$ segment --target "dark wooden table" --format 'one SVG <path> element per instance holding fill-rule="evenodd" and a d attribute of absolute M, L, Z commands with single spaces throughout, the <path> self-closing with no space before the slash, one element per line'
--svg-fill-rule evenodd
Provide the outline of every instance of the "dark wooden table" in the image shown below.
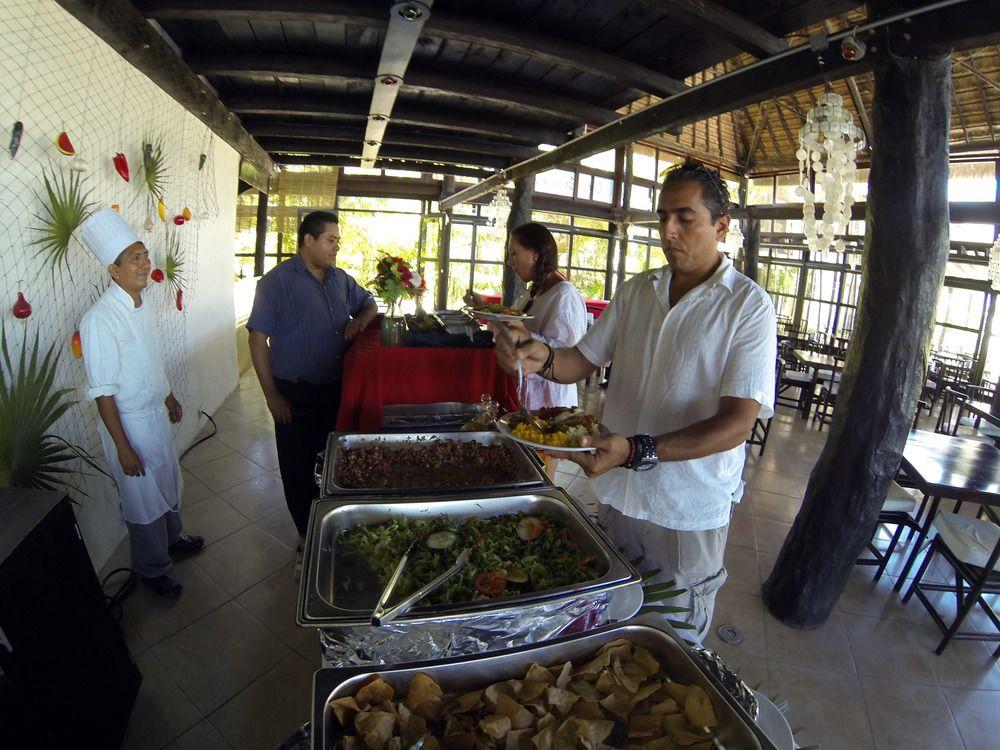
<path fill-rule="evenodd" d="M 800 349 L 793 349 L 792 354 L 805 366 L 815 369 L 831 369 L 838 365 L 838 360 L 832 356 L 808 350 Z"/>
<path fill-rule="evenodd" d="M 917 430 L 910 433 L 903 454 L 901 466 L 906 475 L 931 501 L 925 520 L 895 587 L 898 592 L 901 588 L 929 531 L 941 499 L 950 499 L 988 505 L 1000 505 L 1000 451 L 994 446 L 976 439 Z"/>

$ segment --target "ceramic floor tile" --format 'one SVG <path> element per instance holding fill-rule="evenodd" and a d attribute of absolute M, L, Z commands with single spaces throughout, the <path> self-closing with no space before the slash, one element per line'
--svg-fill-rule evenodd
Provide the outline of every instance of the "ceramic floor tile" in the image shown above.
<path fill-rule="evenodd" d="M 289 649 L 273 634 L 237 603 L 231 601 L 154 647 L 151 651 L 194 704 L 206 715 L 215 710 L 269 670 L 289 653 Z"/>
<path fill-rule="evenodd" d="M 859 678 L 853 673 L 842 673 L 796 665 L 769 661 L 768 689 L 771 694 L 778 695 L 789 702 L 787 718 L 792 728 L 799 730 L 794 737 L 799 746 L 818 744 L 825 750 L 863 750 L 874 747 L 866 706 Z"/>
<path fill-rule="evenodd" d="M 173 742 L 166 746 L 163 750 L 232 750 L 233 746 L 214 728 L 208 720 L 204 719 L 190 729 Z"/>
<path fill-rule="evenodd" d="M 273 438 L 267 437 L 238 451 L 242 455 L 256 464 L 266 471 L 272 471 L 279 467 L 278 457 L 275 443 Z"/>
<path fill-rule="evenodd" d="M 875 619 L 861 616 L 844 614 L 843 619 L 850 643 L 858 673 L 863 676 L 880 678 L 889 675 L 897 681 L 911 683 L 937 684 L 932 663 L 936 657 L 932 650 L 938 641 L 935 637 L 936 629 L 907 623 Z"/>
<path fill-rule="evenodd" d="M 279 570 L 238 597 L 237 601 L 290 647 L 294 648 L 306 641 L 313 643 L 316 639 L 316 629 L 300 627 L 296 622 L 296 613 L 298 586 L 294 580 L 292 565 Z"/>
<path fill-rule="evenodd" d="M 147 750 L 161 747 L 182 734 L 201 719 L 201 714 L 151 652 L 147 652 L 135 659 L 143 679 L 131 716 L 123 745 L 124 750 Z"/>
<path fill-rule="evenodd" d="M 767 613 L 765 619 L 767 654 L 769 660 L 816 668 L 831 672 L 854 674 L 855 668 L 851 646 L 840 613 L 833 611 L 825 622 L 819 627 L 807 630 L 789 627 Z"/>
<path fill-rule="evenodd" d="M 288 737 L 300 726 L 310 720 L 312 693 L 312 677 L 316 667 L 296 653 L 291 653 L 276 666 L 209 716 L 211 722 L 234 746 L 244 750 L 271 750 Z"/>
<path fill-rule="evenodd" d="M 715 609 L 709 634 L 706 638 L 705 644 L 720 654 L 725 660 L 732 652 L 741 652 L 761 658 L 767 658 L 764 605 L 760 596 L 740 591 L 725 584 L 717 595 Z M 724 624 L 736 627 L 743 635 L 742 643 L 734 647 L 722 642 L 717 635 L 718 628 Z"/>
<path fill-rule="evenodd" d="M 220 496 L 213 496 L 191 507 L 181 506 L 181 519 L 186 533 L 203 536 L 208 546 L 248 525 L 250 521 L 224 501 Z"/>
<path fill-rule="evenodd" d="M 322 650 L 317 631 L 313 630 L 312 635 L 297 646 L 295 651 L 316 669 L 322 667 Z"/>
<path fill-rule="evenodd" d="M 188 470 L 182 468 L 183 482 L 182 507 L 194 505 L 211 496 L 215 493 L 202 482 L 191 474 Z"/>
<path fill-rule="evenodd" d="M 909 684 L 863 677 L 862 684 L 876 747 L 887 750 L 902 750 L 912 748 L 962 748 L 964 745 L 943 692 L 937 686 Z M 884 674 L 893 674 L 888 669 Z"/>
<path fill-rule="evenodd" d="M 286 507 L 271 513 L 255 523 L 261 529 L 289 548 L 294 550 L 300 542 L 299 534 Z"/>
<path fill-rule="evenodd" d="M 206 548 L 197 558 L 197 564 L 231 596 L 237 596 L 282 568 L 294 562 L 295 552 L 255 525 L 250 525 Z"/>
<path fill-rule="evenodd" d="M 995 692 L 952 689 L 945 688 L 944 693 L 962 737 L 968 750 L 983 750 L 1000 746 L 1000 709 L 1000 700 Z"/>
<path fill-rule="evenodd" d="M 249 421 L 247 418 L 233 410 L 224 407 L 217 410 L 217 411 L 211 415 L 219 431 L 238 429 Z"/>
<path fill-rule="evenodd" d="M 230 598 L 219 586 L 196 565 L 194 559 L 186 559 L 174 565 L 169 574 L 185 586 L 180 598 L 170 599 L 158 596 L 145 586 L 139 584 L 124 604 L 126 616 L 145 644 L 152 646 L 182 629 L 224 603 Z"/>
<path fill-rule="evenodd" d="M 208 440 L 192 447 L 180 461 L 182 467 L 190 471 L 192 469 L 233 453 L 233 449 L 224 443 L 214 438 L 209 438 Z"/>
<path fill-rule="evenodd" d="M 756 504 L 754 522 L 758 550 L 764 552 L 775 554 L 779 553 L 786 537 L 791 528 L 791 524 L 762 518 L 756 515 Z"/>
<path fill-rule="evenodd" d="M 1000 710 L 1000 703 L 1000 686 L 1000 667 L 991 654 L 997 642 L 951 640 L 943 654 L 932 659 L 931 663 L 937 684 L 943 687 L 993 691 Z M 936 647 L 943 635 L 938 631 L 934 635 Z"/>
<path fill-rule="evenodd" d="M 753 594 L 760 595 L 760 580 L 757 556 L 757 552 L 750 548 L 729 544 L 725 551 L 724 563 L 728 576 L 725 587 Z"/>
<path fill-rule="evenodd" d="M 215 492 L 221 492 L 251 479 L 265 472 L 261 467 L 241 455 L 233 453 L 200 465 L 191 469 L 193 474 Z"/>
<path fill-rule="evenodd" d="M 220 431 L 215 439 L 228 446 L 234 451 L 239 451 L 245 449 L 254 444 L 267 440 L 273 441 L 275 437 L 274 427 L 271 419 L 267 418 L 248 423 L 237 429 Z"/>
<path fill-rule="evenodd" d="M 794 521 L 801 505 L 801 498 L 796 498 L 784 495 L 780 495 L 758 489 L 753 492 L 752 501 L 754 515 L 759 518 L 788 523 Z"/>
<path fill-rule="evenodd" d="M 734 513 L 730 520 L 727 538 L 727 546 L 738 546 L 756 550 L 757 546 L 756 534 L 754 524 L 754 520 L 752 514 Z"/>
<path fill-rule="evenodd" d="M 901 594 L 893 591 L 894 579 L 884 574 L 877 583 L 873 581 L 875 568 L 870 566 L 855 566 L 836 605 L 839 612 L 889 620 L 894 620 L 919 624 L 927 624 L 928 620 L 922 606 L 913 600 L 905 604 L 901 601 Z"/>
<path fill-rule="evenodd" d="M 257 521 L 275 511 L 286 507 L 283 488 L 280 479 L 272 474 L 263 474 L 237 486 L 220 493 L 222 499 L 242 515 L 253 521 Z"/>

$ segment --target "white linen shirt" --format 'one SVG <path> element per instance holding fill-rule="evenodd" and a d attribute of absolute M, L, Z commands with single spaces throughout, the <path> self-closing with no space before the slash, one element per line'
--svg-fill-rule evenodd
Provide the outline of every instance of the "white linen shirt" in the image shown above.
<path fill-rule="evenodd" d="M 525 327 L 531 332 L 533 337 L 555 348 L 575 346 L 587 330 L 587 310 L 581 294 L 570 281 L 560 281 L 543 293 L 535 297 L 528 312 L 532 317 L 524 322 Z M 547 380 L 533 373 L 527 375 L 522 400 L 526 409 L 533 410 L 545 407 L 578 406 L 578 391 L 576 383 L 562 384 Z M 514 304 L 514 309 L 523 310 L 532 298 L 526 291 Z"/>
<path fill-rule="evenodd" d="M 626 435 L 643 434 L 658 435 L 683 428 L 716 415 L 721 397 L 752 399 L 761 403 L 760 419 L 773 415 L 775 382 L 776 324 L 774 309 L 767 292 L 735 269 L 726 257 L 713 275 L 705 282 L 684 295 L 672 310 L 668 304 L 671 273 L 667 267 L 643 273 L 624 283 L 607 308 L 576 347 L 592 363 L 601 367 L 614 362 L 604 408 L 604 424 L 613 432 Z M 728 524 L 732 502 L 741 500 L 745 447 L 741 444 L 733 449 L 692 460 L 661 463 L 645 473 L 617 468 L 591 481 L 597 498 L 628 516 L 680 531 L 715 529 Z"/>

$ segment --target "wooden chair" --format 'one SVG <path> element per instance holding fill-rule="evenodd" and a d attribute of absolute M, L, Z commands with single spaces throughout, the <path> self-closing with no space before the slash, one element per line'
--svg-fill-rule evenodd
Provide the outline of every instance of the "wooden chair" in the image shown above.
<path fill-rule="evenodd" d="M 746 441 L 751 447 L 756 445 L 760 447 L 758 455 L 762 456 L 765 448 L 771 426 L 773 415 L 765 420 L 758 417 L 755 421 L 750 437 Z M 775 408 L 777 407 L 778 401 L 777 401 L 784 368 L 784 364 L 780 358 L 776 362 L 775 385 Z"/>
<path fill-rule="evenodd" d="M 935 652 L 940 655 L 952 639 L 1000 641 L 1000 620 L 983 594 L 1000 594 L 1000 528 L 995 511 L 988 506 L 982 506 L 980 512 L 973 518 L 956 513 L 938 513 L 932 523 L 936 534 L 924 559 L 903 599 L 905 603 L 915 593 L 944 634 Z M 952 592 L 956 596 L 957 612 L 951 623 L 947 623 L 926 595 L 925 590 Z M 935 555 L 949 563 L 955 574 L 955 584 L 924 582 L 923 576 Z M 996 632 L 989 632 L 961 630 L 963 622 L 976 605 L 980 606 L 991 622 Z M 1000 657 L 1000 645 L 993 652 L 994 659 Z"/>
<path fill-rule="evenodd" d="M 812 373 L 805 369 L 791 353 L 792 347 L 789 342 L 784 342 L 779 348 L 779 362 L 781 366 L 778 371 L 777 390 L 775 397 L 775 405 L 783 405 L 792 407 L 801 412 L 813 381 Z M 799 392 L 795 396 L 787 395 L 788 391 L 795 389 Z"/>
<path fill-rule="evenodd" d="M 832 423 L 833 414 L 840 385 L 840 381 L 844 363 L 844 358 L 835 356 L 835 364 L 828 370 L 817 369 L 814 373 L 814 381 L 810 392 L 814 394 L 816 385 L 821 385 L 813 416 L 813 423 L 819 422 L 818 428 L 821 432 L 824 426 Z"/>
<path fill-rule="evenodd" d="M 898 543 L 904 529 L 910 529 L 910 539 L 920 528 L 918 521 L 928 498 L 924 497 L 918 511 L 917 506 L 919 493 L 915 490 L 908 489 L 895 480 L 890 485 L 880 513 L 872 539 L 867 543 L 866 548 L 874 557 L 868 558 L 857 558 L 856 565 L 873 565 L 877 567 L 873 581 L 879 581 Z M 880 550 L 875 544 L 875 536 L 882 525 L 896 527 L 885 550 Z"/>

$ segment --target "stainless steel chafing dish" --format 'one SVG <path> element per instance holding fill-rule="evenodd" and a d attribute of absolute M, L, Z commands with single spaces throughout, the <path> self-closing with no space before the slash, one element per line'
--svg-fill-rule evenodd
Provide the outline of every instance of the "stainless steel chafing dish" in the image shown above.
<path fill-rule="evenodd" d="M 372 585 L 362 594 L 344 593 L 342 573 L 338 568 L 338 535 L 344 530 L 360 524 L 371 524 L 395 518 L 433 518 L 443 514 L 459 521 L 474 517 L 487 518 L 520 512 L 552 518 L 565 526 L 587 553 L 603 562 L 604 573 L 594 580 L 575 585 L 482 601 L 415 607 L 395 621 L 394 625 L 442 624 L 452 619 L 460 620 L 474 613 L 509 613 L 522 607 L 530 608 L 547 602 L 595 597 L 612 590 L 641 584 L 639 575 L 562 488 L 549 487 L 523 493 L 469 493 L 453 496 L 432 496 L 383 499 L 352 498 L 322 499 L 314 503 L 305 547 L 302 581 L 299 592 L 297 617 L 299 625 L 323 628 L 368 625 L 381 588 Z"/>
<path fill-rule="evenodd" d="M 481 655 L 398 665 L 386 668 L 357 667 L 321 669 L 314 674 L 312 718 L 312 750 L 329 750 L 336 738 L 336 722 L 328 704 L 332 699 L 353 694 L 375 674 L 391 684 L 398 691 L 405 688 L 415 673 L 427 673 L 448 693 L 474 690 L 499 681 L 522 678 L 530 664 L 552 665 L 567 661 L 581 662 L 586 660 L 602 645 L 615 639 L 626 638 L 649 651 L 659 659 L 666 673 L 677 681 L 702 687 L 711 698 L 719 723 L 714 732 L 725 750 L 777 750 L 773 744 L 718 681 L 696 661 L 676 633 L 657 616 L 647 616 L 543 643 Z"/>
<path fill-rule="evenodd" d="M 408 495 L 419 493 L 447 492 L 456 491 L 465 493 L 506 488 L 521 488 L 534 487 L 549 484 L 548 479 L 536 455 L 520 444 L 495 431 L 448 432 L 450 433 L 426 432 L 386 433 L 348 433 L 334 432 L 329 435 L 322 470 L 316 474 L 321 497 Z M 345 487 L 340 484 L 338 468 L 343 451 L 355 448 L 362 448 L 377 442 L 388 446 L 413 444 L 419 442 L 431 442 L 440 440 L 453 440 L 463 442 L 477 442 L 487 445 L 504 445 L 511 454 L 516 465 L 516 470 L 510 481 L 487 485 L 467 485 L 459 487 L 385 488 L 355 488 Z"/>

